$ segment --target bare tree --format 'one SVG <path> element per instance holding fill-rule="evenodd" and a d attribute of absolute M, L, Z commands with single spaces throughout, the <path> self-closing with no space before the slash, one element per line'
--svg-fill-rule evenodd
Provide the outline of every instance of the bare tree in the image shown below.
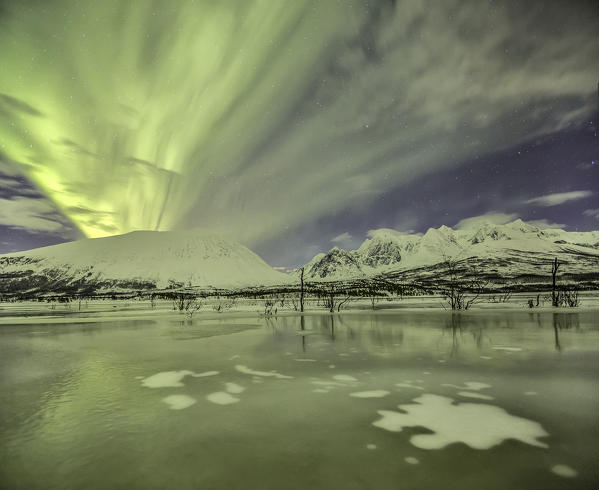
<path fill-rule="evenodd" d="M 177 310 L 187 316 L 191 319 L 194 313 L 201 308 L 202 304 L 198 302 L 196 296 L 190 296 L 183 294 L 178 294 L 173 300 L 173 309 Z"/>
<path fill-rule="evenodd" d="M 339 312 L 342 305 L 346 303 L 350 300 L 350 296 L 348 295 L 342 300 L 337 296 L 337 292 L 332 285 L 324 298 L 323 302 L 325 307 L 332 313 L 336 311 Z"/>
<path fill-rule="evenodd" d="M 302 267 L 301 270 L 300 280 L 301 284 L 300 297 L 300 312 L 304 312 L 304 267 Z"/>
<path fill-rule="evenodd" d="M 552 265 L 552 306 L 556 307 L 559 306 L 559 296 L 556 292 L 556 277 L 560 264 L 556 256 Z"/>
<path fill-rule="evenodd" d="M 446 269 L 447 279 L 444 286 L 441 290 L 441 293 L 452 310 L 467 310 L 478 301 L 480 296 L 484 291 L 486 283 L 481 277 L 477 269 L 472 267 L 467 270 L 469 278 L 465 274 L 460 278 L 457 261 L 446 257 L 444 263 Z"/>

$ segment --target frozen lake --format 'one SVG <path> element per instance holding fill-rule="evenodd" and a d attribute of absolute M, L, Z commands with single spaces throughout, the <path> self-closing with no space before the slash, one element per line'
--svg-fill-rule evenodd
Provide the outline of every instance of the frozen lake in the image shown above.
<path fill-rule="evenodd" d="M 423 309 L 419 311 L 305 315 L 262 319 L 253 314 L 198 316 L 191 322 L 169 316 L 135 317 L 103 321 L 54 318 L 20 321 L 4 317 L 0 330 L 0 487 L 13 489 L 86 488 L 366 489 L 429 488 L 462 489 L 531 489 L 598 488 L 597 446 L 599 439 L 599 315 L 597 311 L 563 312 L 488 309 L 457 314 Z"/>

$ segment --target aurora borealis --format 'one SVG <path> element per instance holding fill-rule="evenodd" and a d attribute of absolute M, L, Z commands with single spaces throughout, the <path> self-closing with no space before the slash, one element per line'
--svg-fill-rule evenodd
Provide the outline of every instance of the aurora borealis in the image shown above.
<path fill-rule="evenodd" d="M 596 123 L 599 56 L 599 10 L 593 2 L 439 1 L 232 0 L 212 1 L 14 1 L 0 2 L 0 204 L 0 230 L 18 230 L 22 234 L 3 240 L 1 252 L 28 245 L 27 236 L 98 237 L 142 229 L 165 230 L 201 226 L 221 231 L 262 252 L 269 261 L 297 263 L 342 235 L 358 237 L 370 228 L 382 226 L 417 230 L 490 212 L 529 216 L 590 230 L 598 221 L 592 211 L 599 207 L 595 161 L 599 160 Z M 543 195 L 584 192 L 555 206 L 543 206 Z M 292 243 L 306 252 L 280 252 Z M 465 176 L 481 174 L 464 186 Z M 550 164 L 558 153 L 564 158 Z"/>

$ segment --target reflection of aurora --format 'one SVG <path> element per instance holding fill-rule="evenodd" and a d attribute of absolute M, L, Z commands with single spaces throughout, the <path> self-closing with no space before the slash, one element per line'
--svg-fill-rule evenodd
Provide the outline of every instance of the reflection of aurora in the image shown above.
<path fill-rule="evenodd" d="M 594 22 L 584 9 L 563 17 L 561 8 L 527 9 L 515 13 L 474 1 L 418 2 L 356 2 L 352 7 L 346 2 L 239 0 L 182 2 L 89 0 L 46 3 L 4 2 L 0 18 L 0 157 L 24 173 L 86 236 L 97 237 L 134 230 L 200 226 L 230 233 L 250 246 L 319 217 L 372 199 L 383 191 L 439 169 L 553 131 L 588 111 L 596 81 L 587 64 L 598 54 Z"/>

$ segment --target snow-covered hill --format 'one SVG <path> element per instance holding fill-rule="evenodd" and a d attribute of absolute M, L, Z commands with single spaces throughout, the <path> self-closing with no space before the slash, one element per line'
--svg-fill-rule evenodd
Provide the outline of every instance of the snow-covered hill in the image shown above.
<path fill-rule="evenodd" d="M 388 229 L 382 229 L 371 232 L 370 236 L 357 250 L 347 251 L 334 248 L 326 254 L 319 254 L 305 266 L 305 279 L 313 281 L 331 281 L 359 279 L 380 275 L 403 276 L 415 279 L 420 275 L 432 274 L 436 266 L 448 259 L 458 261 L 467 260 L 489 269 L 490 266 L 498 276 L 511 277 L 545 275 L 546 271 L 538 268 L 550 264 L 555 256 L 564 264 L 561 271 L 573 274 L 599 275 L 599 231 L 585 232 L 568 232 L 557 229 L 543 229 L 519 219 L 502 225 L 488 223 L 472 228 L 454 230 L 446 226 L 428 230 L 424 235 L 411 235 Z"/>
<path fill-rule="evenodd" d="M 274 270 L 257 255 L 237 242 L 205 230 L 163 232 L 151 231 L 138 231 L 116 236 L 83 240 L 22 252 L 0 255 L 0 292 L 80 290 L 98 290 L 166 288 L 170 286 L 184 286 L 230 288 L 287 284 L 291 277 Z"/>

